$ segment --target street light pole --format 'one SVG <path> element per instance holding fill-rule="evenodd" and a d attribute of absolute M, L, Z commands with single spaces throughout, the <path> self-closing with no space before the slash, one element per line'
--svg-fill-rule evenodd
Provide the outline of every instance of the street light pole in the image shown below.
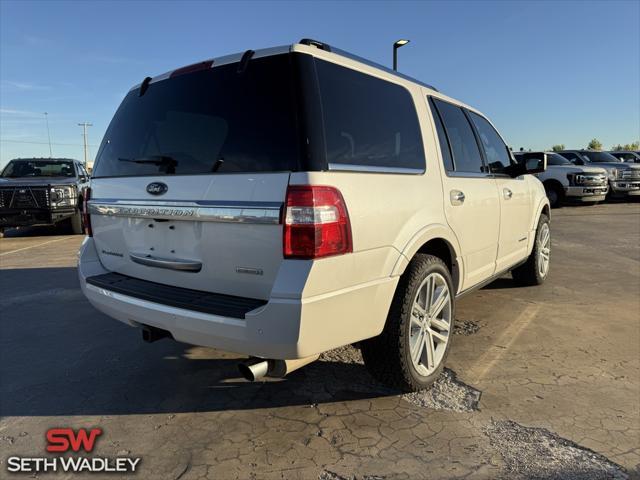
<path fill-rule="evenodd" d="M 52 158 L 52 149 L 50 133 L 48 118 L 48 112 L 44 112 L 45 119 L 46 123 L 48 139 L 48 141 L 50 156 L 49 158 Z"/>
<path fill-rule="evenodd" d="M 400 39 L 393 44 L 393 70 L 397 72 L 397 52 L 398 48 L 402 47 L 410 42 L 410 40 L 402 39 Z"/>
<path fill-rule="evenodd" d="M 93 124 L 89 123 L 85 121 L 86 122 L 80 123 L 77 125 L 83 127 L 83 133 L 84 159 L 84 165 L 85 169 L 87 168 L 88 152 L 88 140 L 87 127 L 93 126 Z"/>

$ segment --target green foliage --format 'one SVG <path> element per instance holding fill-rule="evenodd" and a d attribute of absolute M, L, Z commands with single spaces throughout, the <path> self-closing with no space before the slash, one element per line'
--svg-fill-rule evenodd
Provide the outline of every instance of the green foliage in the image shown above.
<path fill-rule="evenodd" d="M 640 150 L 640 141 L 635 141 L 635 142 L 628 144 L 623 144 L 625 145 L 618 144 L 612 147 L 611 150 L 614 151 L 619 151 Z"/>
<path fill-rule="evenodd" d="M 557 145 L 553 145 L 551 148 L 553 152 L 558 152 L 566 149 L 564 144 L 555 144 Z"/>
<path fill-rule="evenodd" d="M 587 147 L 590 150 L 601 151 L 603 146 L 601 142 L 595 138 L 593 138 L 589 143 Z"/>

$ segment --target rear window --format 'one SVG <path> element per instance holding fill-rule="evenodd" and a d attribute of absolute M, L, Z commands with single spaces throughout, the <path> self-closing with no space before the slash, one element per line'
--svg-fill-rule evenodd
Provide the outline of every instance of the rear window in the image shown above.
<path fill-rule="evenodd" d="M 362 169 L 379 168 L 411 169 L 422 173 L 425 169 L 425 159 L 418 119 L 412 97 L 404 87 L 328 62 L 316 59 L 316 66 L 320 90 L 326 147 L 326 160 L 330 168 Z"/>
<path fill-rule="evenodd" d="M 130 91 L 116 113 L 107 131 L 96 160 L 93 177 L 121 176 L 198 174 L 289 171 L 298 169 L 299 155 L 298 133 L 296 127 L 295 89 L 291 54 L 285 54 L 250 60 L 244 73 L 238 73 L 238 63 L 220 66 L 185 74 L 150 84 L 144 95 L 140 97 L 138 89 Z"/>

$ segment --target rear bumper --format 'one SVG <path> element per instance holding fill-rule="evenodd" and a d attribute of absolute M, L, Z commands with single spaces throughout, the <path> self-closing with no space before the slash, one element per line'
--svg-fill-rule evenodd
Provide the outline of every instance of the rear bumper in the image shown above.
<path fill-rule="evenodd" d="M 604 200 L 608 191 L 608 186 L 573 186 L 565 187 L 565 196 L 569 201 L 588 202 L 595 202 Z"/>
<path fill-rule="evenodd" d="M 302 358 L 377 335 L 382 331 L 393 294 L 399 277 L 390 277 L 329 293 L 301 299 L 281 298 L 270 298 L 266 304 L 247 313 L 244 319 L 221 316 L 169 306 L 121 294 L 87 283 L 86 278 L 107 273 L 99 260 L 92 238 L 87 237 L 80 249 L 78 267 L 80 283 L 83 293 L 98 310 L 129 325 L 138 327 L 144 324 L 170 331 L 175 340 L 190 344 L 210 347 L 253 356 L 276 359 L 289 359 Z"/>

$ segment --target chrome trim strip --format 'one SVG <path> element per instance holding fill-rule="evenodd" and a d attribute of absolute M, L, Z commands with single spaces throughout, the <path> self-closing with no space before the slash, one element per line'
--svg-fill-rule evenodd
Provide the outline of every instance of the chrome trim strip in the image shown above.
<path fill-rule="evenodd" d="M 280 209 L 283 202 L 251 201 L 235 201 L 227 200 L 223 201 L 217 200 L 198 200 L 194 201 L 167 199 L 160 200 L 130 199 L 100 198 L 92 198 L 88 203 L 105 204 L 132 205 L 170 206 L 183 206 L 198 207 L 202 206 L 211 207 L 238 208 L 259 208 Z"/>
<path fill-rule="evenodd" d="M 142 265 L 173 270 L 192 272 L 199 272 L 202 268 L 202 263 L 194 261 L 187 260 L 158 258 L 150 255 L 129 253 L 129 256 L 132 261 Z"/>
<path fill-rule="evenodd" d="M 276 225 L 280 223 L 280 213 L 281 205 L 273 202 L 237 204 L 233 202 L 216 202 L 215 206 L 203 205 L 196 202 L 177 202 L 172 201 L 162 202 L 136 201 L 136 203 L 102 202 L 91 200 L 89 204 L 89 214 L 98 215 L 138 218 L 229 223 L 271 224 Z"/>
<path fill-rule="evenodd" d="M 330 171 L 338 171 L 374 173 L 384 173 L 407 174 L 423 174 L 426 169 L 395 167 L 371 166 L 363 165 L 347 164 L 329 163 L 328 167 Z"/>

